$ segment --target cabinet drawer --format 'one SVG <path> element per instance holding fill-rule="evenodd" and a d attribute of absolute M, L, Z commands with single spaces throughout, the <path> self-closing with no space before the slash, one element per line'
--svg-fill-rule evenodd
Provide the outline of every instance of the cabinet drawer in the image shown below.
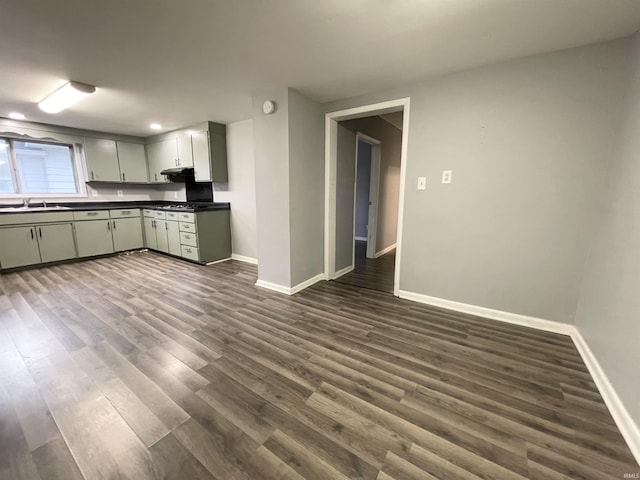
<path fill-rule="evenodd" d="M 196 232 L 196 225 L 193 223 L 186 223 L 180 220 L 179 224 L 179 228 L 181 232 L 197 233 Z"/>
<path fill-rule="evenodd" d="M 169 220 L 174 221 L 178 221 L 178 213 L 176 212 L 168 212 L 170 211 L 166 212 L 166 219 Z"/>
<path fill-rule="evenodd" d="M 163 211 L 154 210 L 154 217 L 157 219 L 166 219 L 166 213 L 167 212 Z"/>
<path fill-rule="evenodd" d="M 185 258 L 196 261 L 199 261 L 199 253 L 198 248 L 194 247 L 188 246 L 183 245 L 181 248 L 182 248 L 182 256 Z"/>
<path fill-rule="evenodd" d="M 113 218 L 124 218 L 139 217 L 140 215 L 140 210 L 138 209 L 119 209 L 117 210 L 110 210 L 110 217 Z"/>
<path fill-rule="evenodd" d="M 143 216 L 146 217 L 154 217 L 154 210 L 150 209 L 143 209 Z"/>
<path fill-rule="evenodd" d="M 96 210 L 94 211 L 77 211 L 73 212 L 73 216 L 74 220 L 94 220 L 109 219 L 109 210 Z"/>
<path fill-rule="evenodd" d="M 191 223 L 195 223 L 195 214 L 190 212 L 180 212 L 179 214 L 179 218 L 180 222 Z"/>
<path fill-rule="evenodd" d="M 182 246 L 183 245 L 196 247 L 198 246 L 197 239 L 197 235 L 193 233 L 186 232 L 182 231 L 184 232 L 180 232 L 180 237 Z"/>

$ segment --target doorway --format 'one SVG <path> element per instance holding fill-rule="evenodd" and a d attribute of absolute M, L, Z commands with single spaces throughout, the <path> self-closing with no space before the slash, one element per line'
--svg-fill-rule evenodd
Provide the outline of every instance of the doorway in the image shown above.
<path fill-rule="evenodd" d="M 325 122 L 325 274 L 327 280 L 341 279 L 345 283 L 353 279 L 356 267 L 361 267 L 359 273 L 385 274 L 389 284 L 383 288 L 398 295 L 401 262 L 403 199 L 409 117 L 409 99 L 405 98 L 326 114 Z M 339 122 L 380 116 L 402 112 L 399 127 L 402 136 L 398 140 L 400 150 L 398 164 L 392 174 L 397 182 L 394 220 L 385 219 L 387 226 L 393 222 L 393 244 L 380 248 L 380 228 L 378 203 L 373 195 L 370 199 L 371 204 L 366 212 L 368 229 L 365 236 L 360 228 L 363 221 L 358 214 L 356 191 L 357 185 L 357 163 L 354 158 L 359 144 L 366 151 L 371 145 L 370 166 L 369 188 L 375 194 L 380 175 L 376 179 L 375 154 L 377 148 L 380 152 L 381 141 L 362 132 L 354 133 L 341 126 Z M 384 260 L 385 267 L 381 272 L 372 271 L 371 267 L 381 266 Z M 338 162 L 339 158 L 351 158 L 352 164 L 345 166 L 345 162 Z"/>

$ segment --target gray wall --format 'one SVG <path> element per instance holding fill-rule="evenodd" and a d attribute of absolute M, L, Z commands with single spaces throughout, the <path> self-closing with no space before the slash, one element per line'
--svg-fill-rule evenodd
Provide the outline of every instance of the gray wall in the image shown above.
<path fill-rule="evenodd" d="M 256 207 L 255 169 L 253 137 L 253 122 L 252 119 L 233 123 L 227 125 L 226 134 L 229 181 L 223 184 L 219 183 L 214 183 L 214 200 L 218 202 L 231 202 L 231 210 L 232 253 L 246 257 L 257 258 Z"/>
<path fill-rule="evenodd" d="M 253 108 L 254 147 L 256 194 L 258 278 L 263 281 L 287 287 L 291 285 L 290 227 L 289 208 L 289 137 L 288 114 L 288 89 L 282 88 L 265 92 L 252 98 Z M 275 100 L 279 106 L 274 114 L 266 115 L 262 114 L 262 105 L 265 100 Z"/>
<path fill-rule="evenodd" d="M 289 89 L 288 105 L 289 123 L 289 174 L 291 181 L 289 185 L 290 244 L 291 248 L 291 287 L 323 272 L 324 264 L 324 113 L 319 104 L 311 101 L 294 90 Z"/>
<path fill-rule="evenodd" d="M 356 237 L 367 238 L 368 232 L 369 199 L 370 193 L 371 160 L 372 148 L 370 144 L 362 141 L 358 141 L 357 155 L 356 176 L 356 198 L 355 233 Z"/>
<path fill-rule="evenodd" d="M 578 327 L 636 424 L 640 427 L 640 384 L 638 372 L 640 367 L 640 322 L 637 317 L 640 310 L 640 296 L 638 290 L 640 275 L 640 138 L 637 134 L 640 130 L 640 38 L 636 34 L 632 63 L 631 90 L 626 104 L 628 109 L 623 125 L 620 129 L 619 147 L 612 155 L 610 182 L 601 206 L 602 215 L 594 230 L 594 239 L 585 272 L 576 319 Z"/>
<path fill-rule="evenodd" d="M 337 166 L 336 189 L 336 233 L 335 272 L 352 265 L 353 261 L 354 237 L 353 233 L 354 221 L 354 196 L 356 141 L 356 134 L 339 123 L 337 134 Z"/>
<path fill-rule="evenodd" d="M 407 96 L 411 98 L 400 289 L 504 311 L 570 323 L 574 321 L 580 282 L 588 248 L 600 189 L 614 142 L 616 123 L 621 106 L 629 42 L 624 40 L 512 61 L 436 79 L 424 84 L 324 105 L 327 112 Z M 439 184 L 441 171 L 453 169 L 453 184 Z M 426 176 L 428 184 L 426 191 L 416 191 L 415 184 L 418 176 Z"/>
<path fill-rule="evenodd" d="M 344 122 L 344 126 L 354 131 L 360 131 L 381 142 L 379 190 L 377 222 L 376 253 L 396 243 L 398 216 L 402 134 L 400 130 L 378 116 L 372 116 Z"/>

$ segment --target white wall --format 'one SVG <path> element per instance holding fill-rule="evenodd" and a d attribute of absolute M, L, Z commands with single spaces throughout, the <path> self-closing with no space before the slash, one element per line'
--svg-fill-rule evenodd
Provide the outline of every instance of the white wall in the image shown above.
<path fill-rule="evenodd" d="M 257 259 L 256 206 L 255 162 L 254 158 L 253 119 L 228 124 L 226 133 L 229 180 L 226 184 L 214 183 L 214 202 L 231 202 L 231 218 L 232 250 L 234 254 Z"/>
<path fill-rule="evenodd" d="M 607 172 L 623 98 L 630 43 L 625 40 L 510 61 L 437 79 L 423 84 L 324 105 L 327 112 L 403 97 L 411 98 L 406 184 L 400 286 L 401 290 L 494 309 L 569 323 L 574 321 L 581 278 L 600 191 Z M 440 184 L 442 170 L 453 169 L 453 184 Z M 418 192 L 415 187 L 418 176 L 427 176 L 427 190 Z"/>

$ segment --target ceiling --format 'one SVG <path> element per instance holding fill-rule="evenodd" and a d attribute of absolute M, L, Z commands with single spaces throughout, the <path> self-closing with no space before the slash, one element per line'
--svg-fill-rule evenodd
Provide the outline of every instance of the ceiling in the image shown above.
<path fill-rule="evenodd" d="M 91 1 L 83 0 L 4 0 L 0 17 L 0 117 L 19 110 L 30 120 L 119 133 L 150 136 L 149 123 L 158 121 L 167 130 L 207 120 L 226 123 L 251 117 L 251 95 L 274 86 L 295 88 L 316 101 L 325 102 L 420 81 L 430 77 L 498 61 L 628 36 L 640 28 L 640 0 L 319 0 L 134 0 Z M 97 92 L 77 105 L 55 116 L 40 112 L 35 104 L 69 79 L 97 85 Z"/>

